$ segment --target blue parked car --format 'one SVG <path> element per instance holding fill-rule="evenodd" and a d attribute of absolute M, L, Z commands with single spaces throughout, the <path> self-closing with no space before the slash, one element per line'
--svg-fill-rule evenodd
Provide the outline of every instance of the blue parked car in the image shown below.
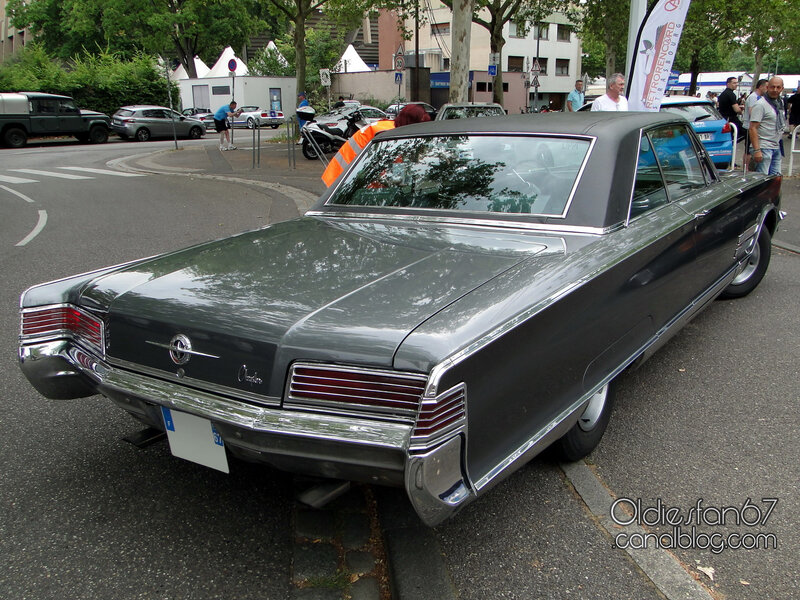
<path fill-rule="evenodd" d="M 676 114 L 685 118 L 691 123 L 716 167 L 722 169 L 728 168 L 731 163 L 733 149 L 732 134 L 732 127 L 720 113 L 711 101 L 692 97 L 665 97 L 661 104 L 661 111 Z"/>

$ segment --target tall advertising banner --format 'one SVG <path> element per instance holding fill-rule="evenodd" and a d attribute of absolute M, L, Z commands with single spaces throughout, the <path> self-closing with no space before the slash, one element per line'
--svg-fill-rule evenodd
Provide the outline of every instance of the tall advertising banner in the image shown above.
<path fill-rule="evenodd" d="M 659 111 L 666 88 L 689 6 L 691 0 L 658 0 L 646 14 L 638 33 L 636 46 L 628 79 L 627 97 L 630 111 Z"/>

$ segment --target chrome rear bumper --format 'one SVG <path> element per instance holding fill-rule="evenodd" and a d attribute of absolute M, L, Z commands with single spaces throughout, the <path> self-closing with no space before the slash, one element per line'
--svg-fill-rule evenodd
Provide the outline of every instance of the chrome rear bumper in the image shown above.
<path fill-rule="evenodd" d="M 66 339 L 22 345 L 19 350 L 21 369 L 36 389 L 44 396 L 55 399 L 77 398 L 99 393 L 147 424 L 162 429 L 160 406 L 206 418 L 214 424 L 232 454 L 251 461 L 261 462 L 292 472 L 405 487 L 420 517 L 429 525 L 435 525 L 450 516 L 475 496 L 462 470 L 465 447 L 463 432 L 457 433 L 425 452 L 409 452 L 413 424 L 402 423 L 315 412 L 259 406 L 112 366 Z"/>

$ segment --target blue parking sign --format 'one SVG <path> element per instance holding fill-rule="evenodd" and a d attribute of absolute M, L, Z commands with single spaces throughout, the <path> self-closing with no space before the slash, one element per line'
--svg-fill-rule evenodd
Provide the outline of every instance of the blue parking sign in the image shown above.
<path fill-rule="evenodd" d="M 402 82 L 402 72 L 396 72 L 395 75 L 395 84 L 400 85 Z"/>
<path fill-rule="evenodd" d="M 497 66 L 495 65 L 489 65 L 488 68 L 488 75 L 491 76 L 496 76 L 497 74 Z"/>

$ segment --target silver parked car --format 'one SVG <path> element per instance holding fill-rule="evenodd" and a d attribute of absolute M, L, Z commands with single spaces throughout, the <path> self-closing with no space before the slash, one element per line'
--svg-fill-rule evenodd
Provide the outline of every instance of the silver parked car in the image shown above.
<path fill-rule="evenodd" d="M 504 109 L 500 104 L 489 102 L 468 102 L 466 103 L 449 103 L 442 106 L 437 113 L 436 120 L 446 120 L 475 117 L 500 116 L 504 116 L 506 113 Z"/>
<path fill-rule="evenodd" d="M 205 123 L 197 118 L 182 115 L 165 107 L 148 105 L 122 107 L 113 115 L 111 125 L 112 130 L 124 139 L 133 138 L 138 141 L 145 141 L 157 137 L 173 137 L 173 128 L 179 137 L 200 138 L 205 134 Z"/>

